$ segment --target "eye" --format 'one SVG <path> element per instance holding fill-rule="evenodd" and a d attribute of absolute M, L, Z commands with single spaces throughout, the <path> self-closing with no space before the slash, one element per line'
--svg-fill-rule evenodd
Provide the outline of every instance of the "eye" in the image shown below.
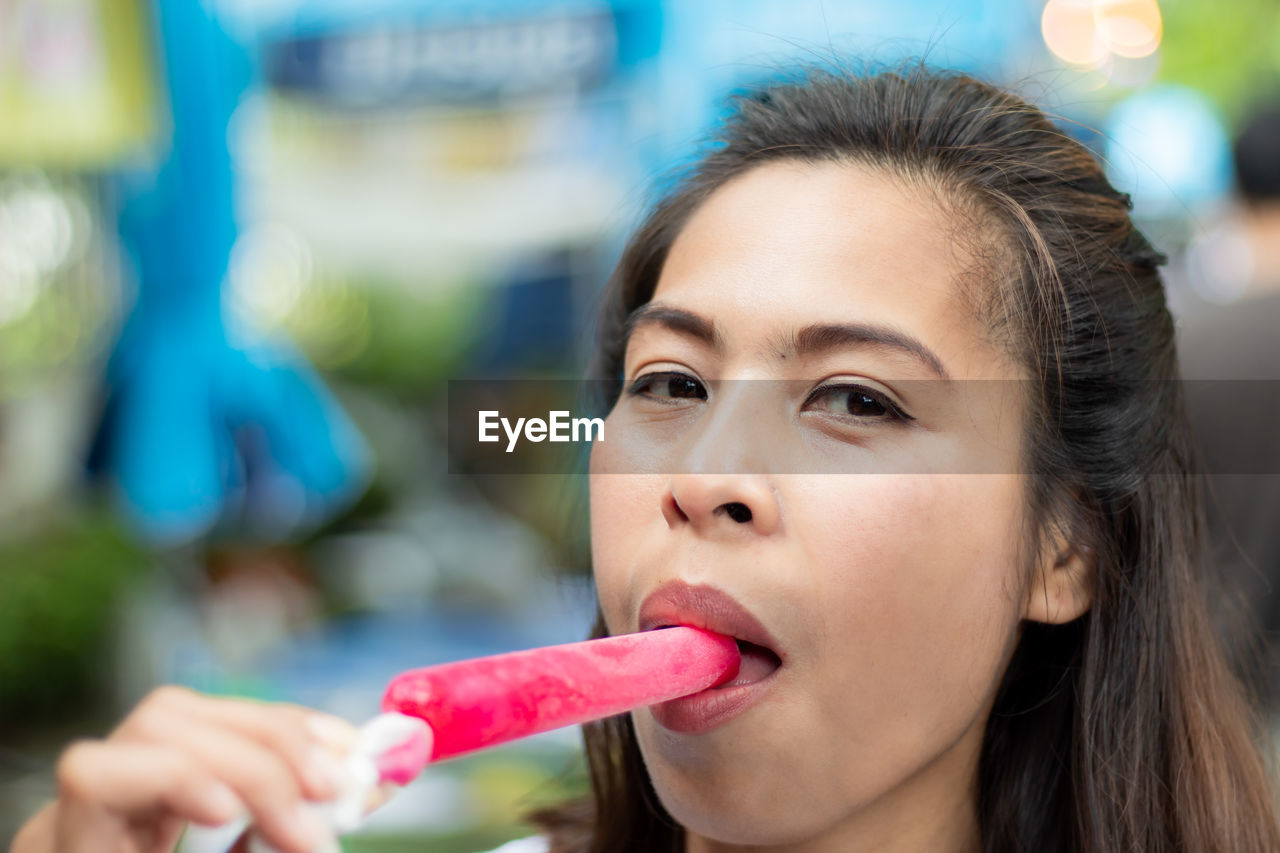
<path fill-rule="evenodd" d="M 707 399 L 707 392 L 704 386 L 695 378 L 687 374 L 674 371 L 663 371 L 643 375 L 634 380 L 627 389 L 628 395 L 641 396 L 661 401 L 677 399 L 688 399 L 703 400 Z"/>
<path fill-rule="evenodd" d="M 859 384 L 833 384 L 819 387 L 810 394 L 804 405 L 805 409 L 848 419 L 867 421 L 911 421 L 915 419 L 907 414 L 883 392 Z"/>

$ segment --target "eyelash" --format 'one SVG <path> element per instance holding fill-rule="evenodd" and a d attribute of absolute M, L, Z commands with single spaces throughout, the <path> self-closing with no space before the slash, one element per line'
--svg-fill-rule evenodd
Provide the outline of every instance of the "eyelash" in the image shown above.
<path fill-rule="evenodd" d="M 655 395 L 649 390 L 656 381 L 663 380 L 685 379 L 697 385 L 703 394 L 697 399 L 706 399 L 706 390 L 700 381 L 686 373 L 675 371 L 657 371 L 652 373 L 644 374 L 634 379 L 626 389 L 629 396 L 642 396 L 669 405 L 674 405 L 670 401 L 678 399 L 687 399 L 682 397 L 664 396 Z"/>
<path fill-rule="evenodd" d="M 884 415 L 856 415 L 851 412 L 847 413 L 829 412 L 836 417 L 866 422 L 871 421 L 911 422 L 916 419 L 905 412 L 896 402 L 880 391 L 857 383 L 839 382 L 821 386 L 810 392 L 803 405 L 807 409 L 817 401 L 842 392 L 859 394 L 884 409 Z M 638 376 L 626 389 L 629 396 L 642 396 L 666 405 L 676 405 L 675 400 L 695 398 L 691 395 L 679 397 L 651 393 L 654 384 L 663 380 L 685 380 L 696 385 L 701 394 L 694 399 L 707 399 L 706 389 L 699 380 L 688 374 L 677 371 L 659 371 Z"/>
<path fill-rule="evenodd" d="M 830 413 L 837 417 L 850 418 L 860 421 L 873 421 L 882 420 L 908 423 L 915 420 L 890 398 L 878 390 L 856 383 L 841 382 L 822 386 L 811 392 L 803 405 L 807 408 L 815 401 L 842 392 L 847 392 L 860 395 L 884 409 L 884 415 L 877 416 L 857 415 L 851 413 Z"/>

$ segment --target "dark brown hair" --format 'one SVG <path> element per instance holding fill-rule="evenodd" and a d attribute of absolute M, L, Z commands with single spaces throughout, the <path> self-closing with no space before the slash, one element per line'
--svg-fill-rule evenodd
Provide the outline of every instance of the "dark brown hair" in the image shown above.
<path fill-rule="evenodd" d="M 726 181 L 769 161 L 848 162 L 877 168 L 913 185 L 934 187 L 953 213 L 974 212 L 991 270 L 978 308 L 1033 378 L 1025 456 L 1034 526 L 1029 544 L 1057 528 L 1092 550 L 1097 562 L 1093 603 L 1088 614 L 1064 626 L 1027 624 L 1002 682 L 985 733 L 977 779 L 977 805 L 984 851 L 1261 853 L 1280 850 L 1273 798 L 1247 701 L 1227 668 L 1209 624 L 1201 567 L 1195 469 L 1178 377 L 1173 328 L 1158 267 L 1162 260 L 1131 222 L 1128 198 L 1111 187 L 1094 157 L 1024 99 L 964 75 L 913 68 L 861 75 L 818 68 L 739 97 L 710 150 L 647 218 L 628 244 L 606 293 L 594 374 L 620 379 L 627 315 L 652 297 L 669 248 L 693 212 Z M 681 851 L 684 831 L 663 811 L 645 771 L 628 715 L 585 727 L 592 798 L 538 815 L 557 853 Z"/>

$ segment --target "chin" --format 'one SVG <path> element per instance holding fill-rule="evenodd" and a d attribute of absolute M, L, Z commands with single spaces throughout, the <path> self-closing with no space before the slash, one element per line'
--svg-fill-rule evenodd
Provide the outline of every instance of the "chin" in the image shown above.
<path fill-rule="evenodd" d="M 812 827 L 804 826 L 803 816 L 787 815 L 785 819 L 780 816 L 777 809 L 735 798 L 731 789 L 714 798 L 714 802 L 699 798 L 670 796 L 658 787 L 659 798 L 673 819 L 690 833 L 719 843 L 749 846 L 776 846 L 797 844 L 816 835 Z"/>
<path fill-rule="evenodd" d="M 793 774 L 775 772 L 766 766 L 726 766 L 713 760 L 704 765 L 691 755 L 677 752 L 669 757 L 665 751 L 646 748 L 646 736 L 638 732 L 645 763 L 658 798 L 672 819 L 690 833 L 725 844 L 752 845 L 778 845 L 795 844 L 817 835 L 822 826 L 820 793 L 795 785 L 780 786 L 779 781 Z"/>

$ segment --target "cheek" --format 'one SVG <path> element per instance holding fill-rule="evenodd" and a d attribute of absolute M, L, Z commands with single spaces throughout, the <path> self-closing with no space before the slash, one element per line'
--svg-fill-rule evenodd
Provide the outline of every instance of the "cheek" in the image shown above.
<path fill-rule="evenodd" d="M 1021 477 L 992 475 L 871 476 L 812 478 L 802 496 L 811 509 L 803 514 L 808 565 L 823 567 L 813 574 L 811 600 L 830 603 L 821 609 L 820 625 L 824 641 L 846 649 L 861 648 L 869 653 L 858 673 L 923 700 L 914 707 L 929 708 L 928 697 L 961 691 L 976 698 L 991 691 L 1014 635 L 1020 613 L 1017 603 L 1021 577 L 1017 556 L 1023 486 Z"/>
<path fill-rule="evenodd" d="M 619 633 L 632 628 L 624 623 L 630 610 L 629 602 L 634 595 L 636 578 L 632 577 L 625 555 L 634 553 L 645 535 L 647 526 L 662 519 L 657 508 L 664 480 L 661 476 L 635 473 L 603 473 L 612 469 L 607 450 L 599 446 L 592 450 L 589 492 L 592 571 L 602 611 L 610 633 Z"/>

